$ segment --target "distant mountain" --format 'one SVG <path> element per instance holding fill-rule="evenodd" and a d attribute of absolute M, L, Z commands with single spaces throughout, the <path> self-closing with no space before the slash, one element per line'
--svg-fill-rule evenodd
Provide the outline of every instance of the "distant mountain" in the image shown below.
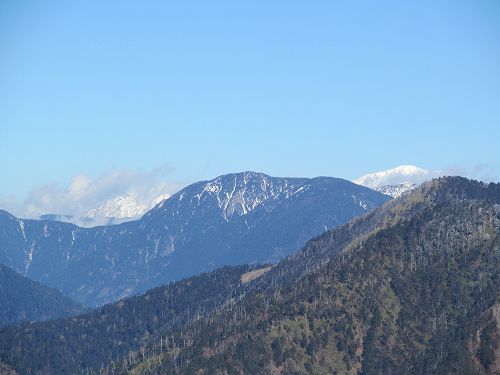
<path fill-rule="evenodd" d="M 119 196 L 107 201 L 98 207 L 90 210 L 85 213 L 84 217 L 88 219 L 95 219 L 96 217 L 117 218 L 131 218 L 141 216 L 149 207 L 146 205 L 140 203 L 130 196 L 123 197 Z"/>
<path fill-rule="evenodd" d="M 430 171 L 411 165 L 403 165 L 387 170 L 368 174 L 353 180 L 354 183 L 372 188 L 380 188 L 389 185 L 396 185 L 409 183 L 418 184 L 435 177 Z"/>
<path fill-rule="evenodd" d="M 38 321 L 65 317 L 82 313 L 86 310 L 84 307 L 64 296 L 59 292 L 28 279 L 20 275 L 15 271 L 1 264 L 0 265 L 0 326 L 8 324 L 15 324 L 23 322 Z"/>
<path fill-rule="evenodd" d="M 437 171 L 430 171 L 411 165 L 403 165 L 387 170 L 368 174 L 353 180 L 354 183 L 371 188 L 387 195 L 397 198 L 414 189 L 421 183 L 441 175 L 441 173 Z"/>
<path fill-rule="evenodd" d="M 156 206 L 138 220 L 116 225 L 91 228 L 82 228 L 66 223 L 17 219 L 8 213 L 0 211 L 0 261 L 14 268 L 26 276 L 55 288 L 81 303 L 94 306 L 116 300 L 176 280 L 223 266 L 248 263 L 275 262 L 299 249 L 310 238 L 371 210 L 387 200 L 387 196 L 345 180 L 327 177 L 307 178 L 277 178 L 254 172 L 246 172 L 221 176 L 213 180 L 192 184 Z"/>
<path fill-rule="evenodd" d="M 71 223 L 85 227 L 91 227 L 101 225 L 109 225 L 118 224 L 138 219 L 149 210 L 164 200 L 169 198 L 171 194 L 163 194 L 146 203 L 142 203 L 128 195 L 124 197 L 120 196 L 115 197 L 104 202 L 99 207 L 88 210 L 80 215 L 75 216 L 71 215 L 49 214 L 41 215 L 39 219 L 44 220 L 59 221 Z"/>
<path fill-rule="evenodd" d="M 369 214 L 327 232 L 308 242 L 300 252 L 283 260 L 271 268 L 229 267 L 182 281 L 96 310 L 82 317 L 15 327 L 7 327 L 0 331 L 0 360 L 21 373 L 52 374 L 92 373 L 104 367 L 101 374 L 185 374 L 208 373 L 255 374 L 433 374 L 496 375 L 500 366 L 499 344 L 500 330 L 500 184 L 485 184 L 460 178 L 441 178 L 424 184 L 399 200 L 391 200 Z"/>

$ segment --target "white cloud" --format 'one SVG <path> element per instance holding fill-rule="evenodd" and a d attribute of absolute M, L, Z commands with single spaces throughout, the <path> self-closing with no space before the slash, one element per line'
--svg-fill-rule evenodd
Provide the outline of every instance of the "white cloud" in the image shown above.
<path fill-rule="evenodd" d="M 52 183 L 36 187 L 30 191 L 23 202 L 18 202 L 13 196 L 0 198 L 0 207 L 4 208 L 18 216 L 28 218 L 36 218 L 44 214 L 52 213 L 66 215 L 79 216 L 90 209 L 97 207 L 107 200 L 120 195 L 124 196 L 128 195 L 140 202 L 148 204 L 161 194 L 173 194 L 183 186 L 177 182 L 170 181 L 171 169 L 166 164 L 150 171 L 141 171 L 129 169 L 110 171 L 94 178 L 84 174 L 79 174 L 73 177 L 66 186 Z"/>

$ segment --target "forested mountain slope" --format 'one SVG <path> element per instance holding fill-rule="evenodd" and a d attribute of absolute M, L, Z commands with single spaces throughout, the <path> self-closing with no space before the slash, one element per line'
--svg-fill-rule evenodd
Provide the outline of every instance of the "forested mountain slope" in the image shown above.
<path fill-rule="evenodd" d="M 101 309 L 82 317 L 8 328 L 0 330 L 0 360 L 23 374 L 78 373 L 87 369 L 108 374 L 431 374 L 496 374 L 499 364 L 498 348 L 500 313 L 500 185 L 481 183 L 460 178 L 442 178 L 425 184 L 406 197 L 388 202 L 372 213 L 313 239 L 297 254 L 282 261 L 252 281 L 242 284 L 242 275 L 255 269 L 231 267 L 173 284 Z"/>
<path fill-rule="evenodd" d="M 383 224 L 345 246 L 341 252 L 302 274 L 297 280 L 276 288 L 261 288 L 249 294 L 240 302 L 175 333 L 167 348 L 163 347 L 159 355 L 157 345 L 142 356 L 131 357 L 118 369 L 109 368 L 109 373 L 164 374 L 233 373 L 252 374 L 496 374 L 499 368 L 500 254 L 500 185 L 473 182 L 458 178 L 445 178 L 427 184 L 411 196 L 381 209 L 386 217 Z M 328 237 L 324 234 L 321 245 L 326 246 Z M 316 246 L 313 241 L 305 248 L 310 250 Z M 339 234 L 353 223 L 335 231 Z M 274 276 L 270 271 L 261 281 Z M 186 345 L 176 344 L 181 337 Z"/>
<path fill-rule="evenodd" d="M 84 307 L 64 296 L 59 292 L 28 279 L 20 275 L 15 271 L 1 264 L 0 265 L 0 326 L 8 324 L 16 324 L 22 322 L 38 321 L 65 317 L 82 313 L 86 311 Z"/>
<path fill-rule="evenodd" d="M 31 324 L 24 324 L 19 327 L 10 326 L 0 330 L 0 358 L 13 365 L 22 374 L 42 373 L 47 374 L 71 374 L 92 369 L 97 370 L 113 361 L 118 361 L 130 352 L 138 350 L 174 330 L 184 326 L 220 307 L 227 301 L 238 296 L 237 291 L 242 285 L 242 276 L 256 270 L 248 265 L 236 267 L 225 267 L 207 274 L 200 275 L 166 286 L 153 289 L 141 296 L 133 297 L 99 308 L 87 314 L 75 317 Z"/>

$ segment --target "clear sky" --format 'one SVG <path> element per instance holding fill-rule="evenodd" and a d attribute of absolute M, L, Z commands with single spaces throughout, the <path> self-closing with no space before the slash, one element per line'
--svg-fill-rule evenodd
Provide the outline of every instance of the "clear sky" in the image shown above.
<path fill-rule="evenodd" d="M 124 170 L 142 177 L 160 169 L 172 183 L 182 184 L 235 171 L 253 170 L 279 176 L 306 176 L 327 175 L 349 178 L 403 164 L 414 164 L 427 169 L 454 170 L 468 175 L 496 179 L 500 174 L 500 2 L 496 0 L 344 1 L 99 1 L 35 1 L 2 0 L 0 10 L 0 196 L 22 199 L 35 187 L 48 184 L 66 186 L 79 174 L 93 178 Z"/>

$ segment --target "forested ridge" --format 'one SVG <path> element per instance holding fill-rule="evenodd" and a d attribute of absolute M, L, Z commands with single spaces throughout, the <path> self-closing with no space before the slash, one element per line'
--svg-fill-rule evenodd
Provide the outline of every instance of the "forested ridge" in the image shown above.
<path fill-rule="evenodd" d="M 136 351 L 175 329 L 184 326 L 205 315 L 235 296 L 241 284 L 241 276 L 256 267 L 240 266 L 238 267 L 227 267 L 162 287 L 153 289 L 141 296 L 129 298 L 94 310 L 87 314 L 75 317 L 31 324 L 23 324 L 19 327 L 9 326 L 0 331 L 0 356 L 7 363 L 11 363 L 20 373 L 69 374 L 97 370 L 111 362 L 116 361 L 131 351 Z"/>
<path fill-rule="evenodd" d="M 350 374 L 473 374 L 494 373 L 498 340 L 494 312 L 499 309 L 500 209 L 476 201 L 458 200 L 441 204 L 412 218 L 375 234 L 343 255 L 325 264 L 287 287 L 253 294 L 235 306 L 178 332 L 170 342 L 184 338 L 187 346 L 174 346 L 158 356 L 158 346 L 136 362 L 123 362 L 123 367 L 109 373 L 180 374 L 215 373 Z M 477 335 L 483 337 L 476 346 L 472 345 Z"/>

